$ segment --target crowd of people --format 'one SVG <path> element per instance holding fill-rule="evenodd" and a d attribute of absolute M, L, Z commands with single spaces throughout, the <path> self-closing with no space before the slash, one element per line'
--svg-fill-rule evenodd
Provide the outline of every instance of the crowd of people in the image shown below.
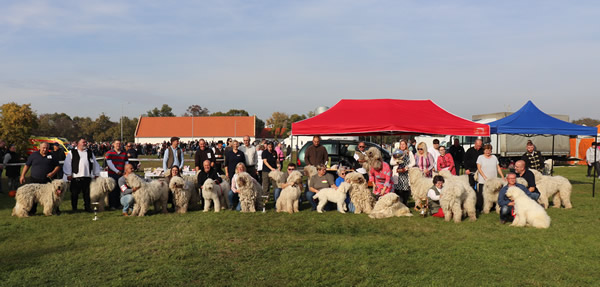
<path fill-rule="evenodd" d="M 133 160 L 141 154 L 160 154 L 166 181 L 176 176 L 181 176 L 186 148 L 194 150 L 194 166 L 200 187 L 209 178 L 219 182 L 223 173 L 232 184 L 228 194 L 233 209 L 239 209 L 239 199 L 236 178 L 240 172 L 247 172 L 263 190 L 263 195 L 271 195 L 276 200 L 282 189 L 267 175 L 273 170 L 283 170 L 285 178 L 298 167 L 293 163 L 289 163 L 284 171 L 284 147 L 279 143 L 267 141 L 251 143 L 250 136 L 244 136 L 241 143 L 234 139 L 209 143 L 203 139 L 182 144 L 179 137 L 172 137 L 169 142 L 157 145 L 126 143 L 116 140 L 107 148 L 106 144 L 89 144 L 84 137 L 73 143 L 73 148 L 67 155 L 56 146 L 45 142 L 41 143 L 38 151 L 29 156 L 22 171 L 18 165 L 7 165 L 19 161 L 14 144 L 5 147 L 5 142 L 0 141 L 0 155 L 3 160 L 10 189 L 15 189 L 22 183 L 46 183 L 56 178 L 63 178 L 70 182 L 72 210 L 76 211 L 79 194 L 83 197 L 85 211 L 91 212 L 89 187 L 92 179 L 99 176 L 103 168 L 119 185 L 109 194 L 109 209 L 121 209 L 126 216 L 134 203 L 131 194 L 136 191 L 128 187 L 123 176 L 135 172 L 138 162 Z M 308 180 L 304 190 L 304 199 L 309 202 L 312 210 L 317 208 L 317 200 L 312 198 L 323 188 L 335 188 L 343 182 L 346 174 L 354 170 L 363 174 L 373 187 L 372 191 L 375 199 L 394 191 L 407 206 L 411 194 L 408 173 L 409 169 L 415 167 L 421 170 L 424 176 L 432 178 L 432 187 L 427 193 L 429 208 L 433 216 L 443 217 L 443 211 L 439 205 L 439 199 L 444 195 L 444 178 L 435 174 L 445 169 L 455 176 L 464 171 L 477 195 L 476 209 L 479 213 L 483 207 L 483 186 L 488 179 L 504 176 L 497 157 L 492 154 L 492 146 L 479 139 L 466 152 L 456 138 L 448 150 L 435 139 L 431 148 L 423 142 L 400 140 L 388 163 L 381 160 L 367 164 L 368 158 L 365 141 L 359 142 L 354 156 L 357 166 L 338 165 L 335 178 L 327 166 L 332 166 L 327 151 L 320 143 L 320 137 L 315 136 L 304 157 L 305 163 L 316 167 L 317 173 Z M 515 163 L 515 172 L 507 175 L 508 186 L 520 186 L 533 200 L 539 197 L 534 177 L 529 169 L 543 170 L 543 158 L 532 142 L 528 142 L 522 158 Z M 511 202 L 504 195 L 506 187 L 501 191 L 498 203 L 501 207 L 501 218 L 503 222 L 510 219 Z M 593 166 L 599 167 L 600 162 L 594 152 L 597 147 L 595 142 L 587 153 L 589 177 Z M 528 183 L 527 189 L 515 182 L 516 177 L 524 177 Z M 96 156 L 103 151 L 105 167 L 99 166 Z M 349 209 L 354 211 L 349 194 L 346 201 Z M 24 177 L 30 171 L 30 177 Z"/>

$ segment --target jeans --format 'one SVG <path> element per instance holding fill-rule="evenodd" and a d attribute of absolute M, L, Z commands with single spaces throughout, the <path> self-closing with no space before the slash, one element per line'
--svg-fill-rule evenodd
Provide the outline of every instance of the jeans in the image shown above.
<path fill-rule="evenodd" d="M 536 191 L 529 193 L 529 197 L 535 201 L 537 202 L 537 200 L 538 200 L 540 196 L 540 192 L 539 191 Z"/>
<path fill-rule="evenodd" d="M 274 191 L 274 205 L 276 210 L 276 204 L 277 200 L 279 197 L 281 193 L 282 189 L 280 188 L 275 188 Z"/>
<path fill-rule="evenodd" d="M 500 213 L 500 220 L 509 221 L 513 221 L 514 217 L 512 215 L 513 206 L 509 206 L 508 205 L 504 206 L 501 206 Z"/>
<path fill-rule="evenodd" d="M 129 209 L 133 207 L 134 200 L 132 194 L 126 194 L 122 196 L 121 195 L 120 202 L 123 207 L 122 211 L 124 212 L 122 213 L 127 213 Z"/>
<path fill-rule="evenodd" d="M 353 213 L 354 213 L 355 209 L 355 208 L 352 202 L 351 201 L 350 195 L 348 192 L 345 202 L 346 203 L 348 210 L 348 212 Z M 337 206 L 336 207 L 337 209 Z"/>
<path fill-rule="evenodd" d="M 231 190 L 229 190 L 228 195 L 229 201 L 232 205 L 232 210 L 234 209 L 233 206 L 235 206 L 235 210 L 240 211 L 241 209 L 241 207 L 239 199 L 239 194 L 234 192 Z"/>
<path fill-rule="evenodd" d="M 307 189 L 305 193 L 307 200 L 311 205 L 311 208 L 313 211 L 316 210 L 317 206 L 317 204 L 313 199 L 313 198 L 316 193 L 312 192 Z"/>

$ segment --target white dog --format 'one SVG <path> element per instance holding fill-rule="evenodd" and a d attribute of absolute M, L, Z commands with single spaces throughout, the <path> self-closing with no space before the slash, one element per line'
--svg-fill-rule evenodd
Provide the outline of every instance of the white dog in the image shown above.
<path fill-rule="evenodd" d="M 226 199 L 227 195 L 225 194 L 230 190 L 230 186 L 228 182 L 223 180 L 220 184 L 209 178 L 204 183 L 202 187 L 202 195 L 204 199 L 204 212 L 208 212 L 211 206 L 211 202 L 213 203 L 215 212 L 218 212 L 222 209 L 226 209 L 228 205 Z"/>
<path fill-rule="evenodd" d="M 547 176 L 543 175 L 537 170 L 530 169 L 534 175 L 536 182 L 536 186 L 540 193 L 540 197 L 537 201 L 545 207 L 543 208 L 549 208 L 549 203 L 548 198 L 553 197 L 553 207 L 560 208 L 561 204 L 566 208 L 572 208 L 571 200 L 570 199 L 572 191 L 572 186 L 568 179 L 562 176 Z"/>
<path fill-rule="evenodd" d="M 286 180 L 284 177 L 284 173 L 276 169 L 269 172 L 268 176 L 276 182 L 278 188 L 282 188 L 282 184 L 286 182 Z"/>
<path fill-rule="evenodd" d="M 263 205 L 262 192 L 262 188 L 260 184 L 252 177 L 246 172 L 243 172 L 238 174 L 236 182 L 239 193 L 241 212 L 256 212 L 257 209 L 262 209 Z"/>
<path fill-rule="evenodd" d="M 58 179 L 46 184 L 27 184 L 18 188 L 16 192 L 16 203 L 11 216 L 24 217 L 28 217 L 28 214 L 34 203 L 40 203 L 44 208 L 43 213 L 47 216 L 51 216 L 54 208 L 59 206 L 67 189 L 67 182 Z"/>
<path fill-rule="evenodd" d="M 418 210 L 424 207 L 424 203 L 427 198 L 427 193 L 433 184 L 432 178 L 425 177 L 420 169 L 416 167 L 409 168 L 409 184 L 411 188 L 411 193 L 413 198 L 415 202 L 415 209 Z"/>
<path fill-rule="evenodd" d="M 483 209 L 483 213 L 488 214 L 494 205 L 496 203 L 495 209 L 498 214 L 500 213 L 500 208 L 497 203 L 499 194 L 499 192 L 507 183 L 506 179 L 498 178 L 490 178 L 484 183 L 483 190 L 483 194 L 482 192 L 484 202 Z M 518 177 L 516 182 L 528 188 L 528 184 L 526 180 L 520 177 Z"/>
<path fill-rule="evenodd" d="M 455 222 L 461 222 L 462 218 L 464 215 L 468 216 L 470 221 L 476 221 L 476 194 L 472 187 L 470 186 L 468 176 L 466 175 L 457 176 L 453 175 L 447 170 L 442 170 L 439 174 L 445 179 L 444 189 L 444 193 L 439 203 L 444 211 L 446 222 L 453 218 Z"/>
<path fill-rule="evenodd" d="M 400 200 L 398 195 L 394 193 L 389 193 L 381 197 L 380 197 L 371 213 L 369 215 L 370 218 L 377 218 L 375 219 L 394 217 L 394 216 L 399 217 L 405 216 L 408 217 L 413 216 L 410 211 L 410 209 L 403 204 Z"/>
<path fill-rule="evenodd" d="M 299 199 L 301 194 L 302 178 L 302 174 L 298 171 L 294 171 L 289 174 L 286 184 L 290 184 L 282 190 L 278 199 L 276 203 L 277 212 L 286 212 L 290 213 L 299 212 Z"/>
<path fill-rule="evenodd" d="M 175 176 L 171 178 L 169 184 L 169 188 L 173 194 L 173 200 L 175 207 L 175 213 L 186 213 L 190 205 L 190 201 L 192 197 L 194 190 L 194 186 L 193 182 L 186 181 L 183 177 Z"/>
<path fill-rule="evenodd" d="M 514 207 L 515 217 L 511 226 L 519 226 L 517 227 L 532 226 L 538 228 L 549 228 L 551 220 L 542 206 L 527 196 L 524 191 L 517 187 L 512 186 L 508 189 L 506 196 L 511 199 L 515 203 Z"/>
<path fill-rule="evenodd" d="M 201 200 L 198 183 L 197 173 L 194 175 L 184 175 L 182 176 L 184 180 L 192 185 L 191 196 L 190 201 L 188 206 L 188 210 L 192 209 L 196 209 L 199 207 L 199 203 Z"/>
<path fill-rule="evenodd" d="M 340 213 L 345 213 L 347 207 L 345 201 L 348 192 L 351 188 L 351 184 L 346 182 L 342 182 L 337 188 L 326 188 L 322 189 L 312 197 L 318 199 L 319 203 L 317 207 L 317 211 L 322 214 L 323 208 L 327 203 L 329 201 L 337 204 L 337 208 Z"/>
<path fill-rule="evenodd" d="M 108 197 L 110 192 L 115 188 L 116 184 L 115 179 L 108 177 L 98 177 L 90 183 L 90 201 L 93 203 L 98 202 L 98 211 L 104 211 L 105 206 L 109 206 L 109 201 Z"/>
<path fill-rule="evenodd" d="M 352 185 L 352 187 L 350 190 L 350 198 L 353 205 L 355 209 L 354 213 L 359 214 L 363 212 L 367 214 L 371 213 L 375 204 L 375 199 L 371 191 L 368 187 L 367 182 L 362 174 L 356 172 L 352 172 L 347 174 L 344 180 Z"/>
<path fill-rule="evenodd" d="M 131 216 L 144 216 L 147 212 L 150 206 L 153 204 L 155 210 L 161 210 L 162 213 L 167 213 L 167 205 L 168 201 L 169 187 L 164 180 L 154 180 L 150 182 L 146 182 L 141 178 L 134 174 L 128 174 L 126 178 L 127 185 L 133 189 L 133 196 L 135 203 Z"/>

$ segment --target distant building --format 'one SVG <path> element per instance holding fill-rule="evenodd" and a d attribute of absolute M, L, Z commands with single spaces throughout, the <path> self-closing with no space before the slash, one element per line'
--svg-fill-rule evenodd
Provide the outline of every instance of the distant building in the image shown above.
<path fill-rule="evenodd" d="M 221 140 L 225 142 L 227 138 L 231 138 L 241 140 L 243 136 L 248 135 L 253 142 L 255 138 L 255 116 L 238 116 L 234 117 L 140 117 L 135 133 L 135 143 L 161 143 L 165 141 L 169 141 L 172 136 L 180 137 L 182 142 L 185 142 L 202 138 L 209 142 Z"/>

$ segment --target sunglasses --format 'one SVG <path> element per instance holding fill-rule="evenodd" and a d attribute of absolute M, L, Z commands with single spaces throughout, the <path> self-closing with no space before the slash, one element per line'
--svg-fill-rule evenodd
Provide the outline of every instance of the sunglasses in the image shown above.
<path fill-rule="evenodd" d="M 292 168 L 289 168 L 286 170 L 290 171 L 294 171 L 296 169 Z"/>
<path fill-rule="evenodd" d="M 417 150 L 422 151 L 423 149 L 422 148 L 418 148 Z"/>
<path fill-rule="evenodd" d="M 358 148 L 365 148 L 365 146 L 358 146 Z"/>
<path fill-rule="evenodd" d="M 346 172 L 342 172 L 339 174 L 344 175 L 346 174 Z"/>

